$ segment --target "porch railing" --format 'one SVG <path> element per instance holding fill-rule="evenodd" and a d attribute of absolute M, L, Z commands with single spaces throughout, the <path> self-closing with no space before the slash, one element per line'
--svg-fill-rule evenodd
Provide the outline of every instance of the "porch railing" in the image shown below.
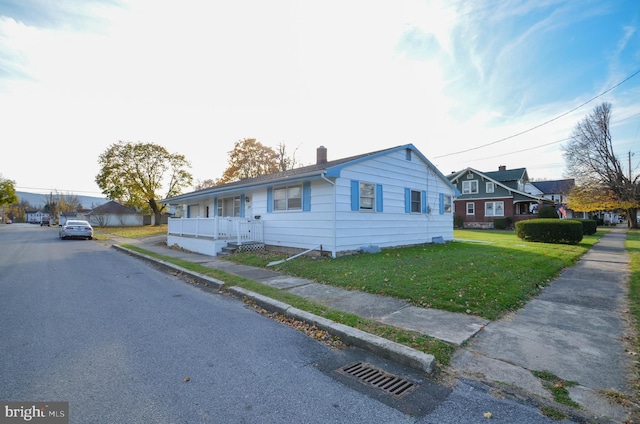
<path fill-rule="evenodd" d="M 254 220 L 243 218 L 227 217 L 199 218 L 169 218 L 168 223 L 168 234 L 181 236 L 206 237 L 223 240 L 236 241 L 238 245 L 245 244 L 251 242 L 263 242 L 263 222 L 258 220 Z"/>

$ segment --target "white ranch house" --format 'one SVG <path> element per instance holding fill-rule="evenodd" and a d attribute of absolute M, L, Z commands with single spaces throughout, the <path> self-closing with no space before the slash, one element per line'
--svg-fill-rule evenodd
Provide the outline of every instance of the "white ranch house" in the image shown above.
<path fill-rule="evenodd" d="M 453 198 L 460 193 L 439 170 L 412 143 L 383 150 L 327 162 L 327 149 L 321 146 L 317 151 L 317 164 L 259 177 L 212 187 L 162 200 L 161 203 L 169 205 L 179 218 L 169 218 L 167 244 L 214 256 L 230 243 L 238 245 L 263 244 L 269 249 L 294 252 L 311 251 L 329 253 L 333 257 L 369 246 L 390 247 L 421 244 L 436 241 L 453 239 Z"/>

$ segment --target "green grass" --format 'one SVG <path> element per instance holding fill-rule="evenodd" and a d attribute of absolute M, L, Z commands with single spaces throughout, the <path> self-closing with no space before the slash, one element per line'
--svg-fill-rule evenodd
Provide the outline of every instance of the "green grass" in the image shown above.
<path fill-rule="evenodd" d="M 556 402 L 580 409 L 580 405 L 571 399 L 568 390 L 565 388 L 577 385 L 577 382 L 563 380 L 558 377 L 549 371 L 532 371 L 533 374 L 540 379 L 544 387 L 550 391 L 553 397 Z"/>
<path fill-rule="evenodd" d="M 302 257 L 274 266 L 274 270 L 326 284 L 404 299 L 416 305 L 451 311 L 468 313 L 493 320 L 521 307 L 564 268 L 573 265 L 599 238 L 606 230 L 599 229 L 597 235 L 587 236 L 578 245 L 561 245 L 525 242 L 519 239 L 512 231 L 455 230 L 455 238 L 463 241 L 384 250 L 380 253 L 346 256 L 335 259 Z M 284 291 L 200 265 L 149 252 L 134 246 L 126 245 L 131 249 L 223 281 L 229 286 L 239 286 L 343 324 L 369 332 L 433 355 L 439 365 L 448 365 L 455 349 L 452 345 L 421 334 L 404 331 L 340 311 L 330 309 L 322 305 Z M 248 265 L 264 267 L 267 263 L 286 257 L 270 254 L 242 253 L 231 256 L 231 260 Z M 135 238 L 136 231 L 125 232 Z"/>
<path fill-rule="evenodd" d="M 456 312 L 467 313 L 494 320 L 509 312 L 520 308 L 554 278 L 562 269 L 574 264 L 604 233 L 600 229 L 596 235 L 585 236 L 582 242 L 576 245 L 566 245 L 524 242 L 511 231 L 455 230 L 455 239 L 464 240 L 439 245 L 435 244 L 384 250 L 380 253 L 345 256 L 335 259 L 302 257 L 276 265 L 272 269 L 291 275 L 351 290 L 359 290 L 406 300 L 415 305 Z M 230 260 L 249 265 L 264 267 L 268 263 L 285 257 L 270 254 L 242 253 L 231 256 Z"/>
<path fill-rule="evenodd" d="M 128 238 L 138 238 L 157 235 L 167 234 L 167 225 L 165 224 L 158 226 L 149 226 L 151 225 L 143 226 L 121 227 L 94 227 L 94 232 L 99 238 L 111 235 Z"/>
<path fill-rule="evenodd" d="M 629 281 L 629 294 L 630 310 L 635 327 L 635 352 L 640 352 L 640 342 L 637 336 L 640 332 L 640 230 L 634 230 L 630 229 L 627 231 L 626 244 L 626 248 L 628 252 L 630 261 L 630 269 L 631 273 Z M 640 401 L 640 366 L 636 362 L 635 377 L 635 386 L 636 398 Z"/>

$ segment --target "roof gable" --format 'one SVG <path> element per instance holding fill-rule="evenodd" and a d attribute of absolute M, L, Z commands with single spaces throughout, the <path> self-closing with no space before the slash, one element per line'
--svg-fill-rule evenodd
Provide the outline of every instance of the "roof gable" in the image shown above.
<path fill-rule="evenodd" d="M 516 175 L 524 175 L 526 178 L 526 168 L 521 168 L 514 170 L 499 171 L 486 173 L 477 170 L 469 167 L 458 172 L 452 173 L 446 177 L 454 184 L 457 184 L 458 180 L 469 173 L 474 174 L 486 181 L 490 181 L 496 184 L 496 185 L 505 189 L 512 194 L 516 193 L 523 196 L 538 200 L 543 200 L 543 199 L 530 193 L 526 193 L 513 187 L 508 186 L 509 182 L 516 181 L 511 179 L 501 180 L 496 179 L 493 177 L 504 178 L 511 178 Z M 517 171 L 515 172 L 509 172 L 511 171 Z"/>
<path fill-rule="evenodd" d="M 137 211 L 134 209 L 120 204 L 120 203 L 113 201 L 108 202 L 99 206 L 90 211 L 89 214 L 115 214 L 119 215 L 128 214 L 137 214 Z"/>
<path fill-rule="evenodd" d="M 501 170 L 497 171 L 485 172 L 483 174 L 488 177 L 496 181 L 503 182 L 516 181 L 521 180 L 526 181 L 528 180 L 528 176 L 526 168 L 515 168 L 517 169 Z"/>

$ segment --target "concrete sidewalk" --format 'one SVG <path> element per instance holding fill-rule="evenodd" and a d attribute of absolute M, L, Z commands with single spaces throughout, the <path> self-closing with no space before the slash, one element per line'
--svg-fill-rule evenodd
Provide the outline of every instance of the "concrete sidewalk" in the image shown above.
<path fill-rule="evenodd" d="M 137 245 L 145 250 L 214 268 L 289 292 L 327 306 L 386 324 L 428 335 L 459 346 L 453 359 L 450 371 L 459 377 L 510 387 L 525 394 L 551 400 L 551 394 L 530 371 L 550 371 L 563 380 L 577 382 L 576 386 L 568 388 L 572 399 L 583 407 L 590 417 L 609 417 L 624 422 L 629 411 L 607 401 L 601 390 L 613 389 L 628 394 L 632 393 L 630 381 L 634 368 L 634 358 L 626 352 L 624 340 L 628 331 L 627 322 L 626 294 L 629 271 L 627 254 L 624 248 L 625 229 L 614 229 L 607 234 L 573 267 L 566 270 L 521 310 L 495 322 L 472 316 L 412 306 L 401 300 L 355 291 L 349 291 L 282 274 L 266 269 L 251 267 L 204 255 L 167 248 L 164 236 L 122 242 Z M 356 334 L 339 326 L 331 328 L 353 343 L 354 337 L 377 353 L 383 341 L 369 339 L 363 331 Z M 403 346 L 383 346 L 397 355 L 411 357 L 417 352 Z M 296 310 L 289 313 L 304 315 L 297 318 L 314 321 L 322 328 L 326 320 Z M 434 360 L 419 358 L 420 368 L 429 372 Z M 287 305 L 279 305 L 274 300 L 271 307 L 287 309 Z M 409 365 L 413 362 L 398 360 Z"/>
<path fill-rule="evenodd" d="M 544 397 L 550 397 L 549 392 L 530 371 L 550 371 L 562 380 L 576 382 L 577 386 L 567 387 L 572 400 L 597 416 L 610 417 L 619 422 L 626 422 L 630 411 L 608 401 L 603 391 L 612 390 L 631 395 L 629 399 L 635 399 L 631 379 L 635 373 L 635 358 L 625 350 L 625 341 L 634 331 L 628 324 L 630 318 L 627 303 L 627 287 L 629 274 L 628 255 L 624 246 L 626 230 L 614 228 L 586 253 L 576 265 L 567 269 L 535 298 L 527 303 L 524 308 L 498 321 L 490 323 L 463 348 L 457 350 L 452 361 L 452 367 L 458 375 L 488 382 L 501 382 Z"/>

